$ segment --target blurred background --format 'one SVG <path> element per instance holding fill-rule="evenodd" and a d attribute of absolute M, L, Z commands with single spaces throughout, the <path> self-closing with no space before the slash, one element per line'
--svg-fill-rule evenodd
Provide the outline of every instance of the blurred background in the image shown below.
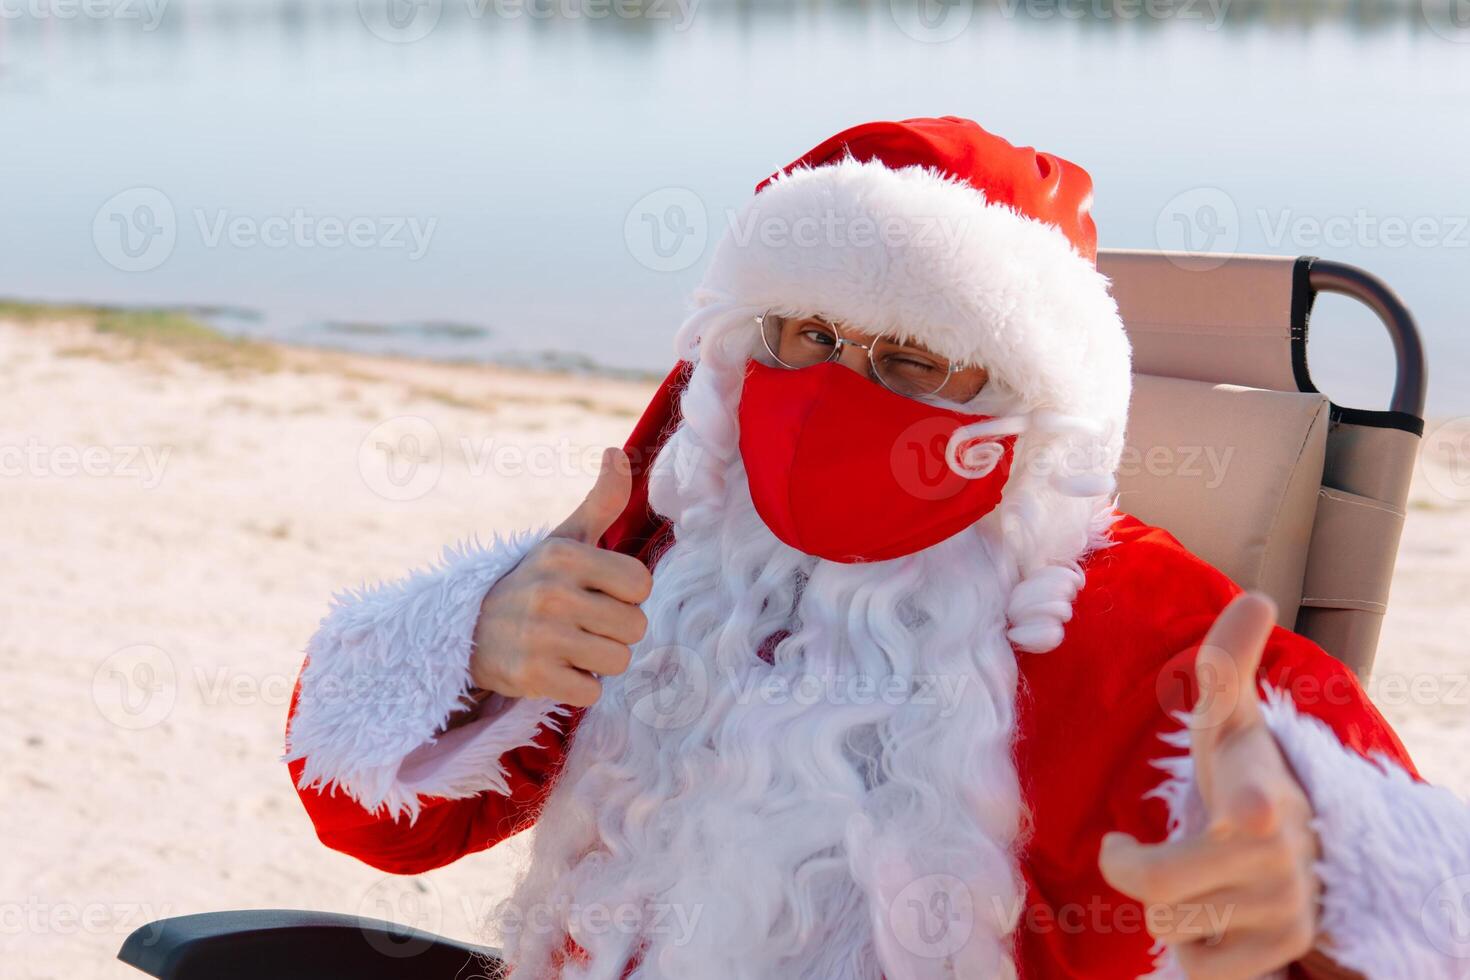
<path fill-rule="evenodd" d="M 1463 0 L 1265 2 L 1254 0 L 890 0 L 785 3 L 691 0 L 0 0 L 0 297 L 182 307 L 227 330 L 306 343 L 447 357 L 578 364 L 661 373 L 673 359 L 669 339 L 708 252 L 758 180 L 836 130 L 870 119 L 947 114 L 969 115 L 1000 134 L 1077 160 L 1094 175 L 1101 246 L 1322 255 L 1368 266 L 1400 290 L 1419 318 L 1435 363 L 1470 360 L 1458 289 L 1470 255 L 1470 124 L 1470 6 Z M 1387 392 L 1387 340 L 1355 303 L 1324 298 L 1311 354 L 1319 385 L 1341 403 L 1376 407 Z M 1433 385 L 1431 414 L 1470 409 L 1464 386 Z"/>
<path fill-rule="evenodd" d="M 156 918 L 215 909 L 289 907 L 353 912 L 490 943 L 485 920 L 523 859 L 524 841 L 412 879 L 385 875 L 320 846 L 279 762 L 285 713 L 303 650 L 334 593 L 425 565 L 448 542 L 562 520 L 591 485 L 601 447 L 621 442 L 673 357 L 672 336 L 712 249 L 758 181 L 838 130 L 869 120 L 952 113 L 1080 163 L 1093 174 L 1101 246 L 1322 256 L 1364 266 L 1396 288 L 1417 316 L 1430 355 L 1429 421 L 1371 691 L 1428 778 L 1470 795 L 1470 681 L 1463 644 L 1470 620 L 1470 334 L 1464 327 L 1470 268 L 1470 0 L 898 0 L 771 2 L 714 0 L 0 0 L 0 501 L 8 559 L 0 564 L 0 841 L 0 976 L 32 978 L 135 977 L 111 958 L 126 935 Z M 1314 312 L 1310 357 L 1316 383 L 1340 405 L 1385 406 L 1394 362 L 1385 332 L 1362 306 L 1325 295 Z"/>

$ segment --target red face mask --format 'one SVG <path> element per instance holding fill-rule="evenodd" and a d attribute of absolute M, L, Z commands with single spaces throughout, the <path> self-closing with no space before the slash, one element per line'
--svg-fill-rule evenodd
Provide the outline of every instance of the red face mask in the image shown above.
<path fill-rule="evenodd" d="M 998 504 L 1011 467 L 1015 436 L 954 442 L 958 429 L 989 418 L 967 415 L 901 396 L 833 361 L 798 370 L 770 367 L 753 360 L 748 366 L 739 408 L 740 448 L 754 504 L 762 520 L 781 541 L 807 554 L 842 563 L 886 560 L 917 552 L 948 538 L 982 518 Z M 956 469 L 976 474 L 962 477 Z"/>

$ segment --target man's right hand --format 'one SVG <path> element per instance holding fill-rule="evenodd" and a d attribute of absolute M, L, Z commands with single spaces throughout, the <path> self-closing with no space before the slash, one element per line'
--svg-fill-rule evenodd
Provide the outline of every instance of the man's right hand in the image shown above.
<path fill-rule="evenodd" d="M 635 557 L 597 548 L 597 541 L 625 507 L 631 494 L 631 467 L 624 451 L 610 448 L 603 453 L 598 481 L 578 508 L 490 589 L 482 601 L 471 665 L 472 682 L 481 689 L 509 697 L 549 698 L 559 703 L 582 707 L 592 705 L 601 694 L 600 676 L 622 674 L 630 664 L 631 648 L 645 633 L 647 620 L 639 605 L 651 593 L 652 575 Z"/>

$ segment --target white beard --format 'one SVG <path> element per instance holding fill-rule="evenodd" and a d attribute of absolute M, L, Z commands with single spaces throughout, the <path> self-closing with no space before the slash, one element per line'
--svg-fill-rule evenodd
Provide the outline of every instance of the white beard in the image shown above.
<path fill-rule="evenodd" d="M 731 373 L 703 363 L 685 398 L 685 421 L 659 458 L 651 486 L 652 504 L 674 522 L 676 541 L 656 564 L 646 634 L 626 675 L 604 678 L 602 697 L 578 724 L 563 772 L 539 819 L 529 869 L 500 915 L 516 978 L 620 978 L 630 966 L 639 980 L 707 978 L 765 980 L 904 980 L 1012 976 L 1011 935 L 1023 896 L 1015 855 L 1023 808 L 1012 753 L 1018 668 L 1007 632 L 1008 604 L 1029 563 L 1016 557 L 1017 522 L 1003 507 L 967 531 L 917 554 L 882 563 L 843 565 L 805 556 L 776 539 L 755 513 L 729 426 Z M 758 654 L 768 637 L 784 631 L 769 665 Z M 563 960 L 569 937 L 586 955 Z"/>

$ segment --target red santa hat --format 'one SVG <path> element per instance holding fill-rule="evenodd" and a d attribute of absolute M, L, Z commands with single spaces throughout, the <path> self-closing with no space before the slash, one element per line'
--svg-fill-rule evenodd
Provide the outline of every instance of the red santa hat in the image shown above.
<path fill-rule="evenodd" d="M 1096 232 L 1090 213 L 1093 184 L 1084 169 L 1053 155 L 1009 144 L 968 119 L 947 117 L 861 124 L 833 136 L 762 182 L 719 245 L 703 281 L 702 292 L 746 305 L 827 317 L 923 344 L 958 363 L 978 363 L 1025 400 L 1028 406 L 1092 419 L 1112 429 L 1113 451 L 1119 452 L 1131 385 L 1129 346 L 1106 280 L 1095 268 Z M 696 357 L 692 337 L 683 354 Z"/>
<path fill-rule="evenodd" d="M 1099 434 L 1087 440 L 1083 469 L 1110 474 L 1119 462 L 1131 388 L 1130 348 L 1106 279 L 1097 270 L 1091 177 L 1081 168 L 1052 154 L 1013 145 L 965 118 L 943 117 L 861 124 L 834 135 L 758 184 L 755 195 L 732 221 L 695 296 L 701 308 L 687 321 L 677 341 L 682 357 L 698 361 L 700 335 L 723 310 L 737 316 L 753 310 L 815 315 L 922 344 L 958 363 L 981 365 L 1029 409 L 1095 422 Z M 669 410 L 687 372 L 674 372 L 638 429 L 663 436 L 670 428 Z"/>

